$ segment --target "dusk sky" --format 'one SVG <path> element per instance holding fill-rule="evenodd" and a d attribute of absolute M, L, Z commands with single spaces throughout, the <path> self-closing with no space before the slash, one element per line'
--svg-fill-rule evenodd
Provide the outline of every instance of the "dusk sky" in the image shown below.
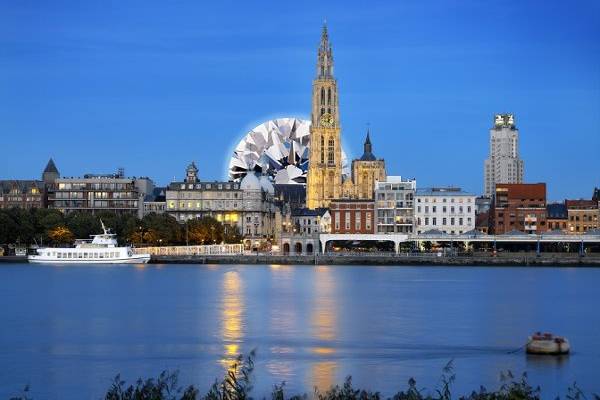
<path fill-rule="evenodd" d="M 483 190 L 483 168 L 494 113 L 513 112 L 520 132 L 520 151 L 525 163 L 525 182 L 547 182 L 549 199 L 590 197 L 594 186 L 600 186 L 600 1 L 418 1 L 384 2 L 363 1 L 271 2 L 131 2 L 0 1 L 0 179 L 38 179 L 49 158 L 53 157 L 63 177 L 108 172 L 124 167 L 128 176 L 149 176 L 161 185 L 183 177 L 188 162 L 195 160 L 203 180 L 225 179 L 228 161 L 233 148 L 249 129 L 271 118 L 291 116 L 309 118 L 312 80 L 315 74 L 316 53 L 323 20 L 327 19 L 335 60 L 335 74 L 339 83 L 342 136 L 346 152 L 353 158 L 361 155 L 367 122 L 370 126 L 375 155 L 386 160 L 388 174 L 417 178 L 417 186 L 456 185 L 479 195 Z"/>

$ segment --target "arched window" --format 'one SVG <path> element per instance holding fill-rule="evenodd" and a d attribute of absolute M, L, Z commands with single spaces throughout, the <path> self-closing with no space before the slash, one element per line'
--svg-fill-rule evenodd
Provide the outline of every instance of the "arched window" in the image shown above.
<path fill-rule="evenodd" d="M 325 89 L 323 88 L 321 88 L 321 103 L 322 105 L 325 104 Z"/>
<path fill-rule="evenodd" d="M 328 88 L 327 103 L 329 105 L 331 105 L 331 88 Z"/>
<path fill-rule="evenodd" d="M 334 139 L 330 138 L 328 141 L 328 164 L 333 165 L 334 163 L 334 150 L 335 144 Z"/>
<path fill-rule="evenodd" d="M 321 163 L 324 163 L 325 161 L 325 143 L 324 138 L 325 137 L 321 136 L 321 144 L 320 148 L 321 158 Z"/>

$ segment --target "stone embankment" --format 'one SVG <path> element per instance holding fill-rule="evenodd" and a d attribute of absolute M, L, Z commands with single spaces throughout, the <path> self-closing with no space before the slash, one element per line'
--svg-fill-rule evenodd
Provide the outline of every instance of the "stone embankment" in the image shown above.
<path fill-rule="evenodd" d="M 264 254 L 189 256 L 153 256 L 150 263 L 168 264 L 172 263 L 185 264 L 262 264 L 299 265 L 427 265 L 470 266 L 581 266 L 600 267 L 600 254 L 582 257 L 575 255 L 568 255 L 562 254 L 537 256 L 533 254 L 514 254 L 495 257 L 489 256 L 450 256 L 420 255 L 416 256 L 408 255 L 368 255 L 362 254 L 326 255 L 278 255 Z"/>

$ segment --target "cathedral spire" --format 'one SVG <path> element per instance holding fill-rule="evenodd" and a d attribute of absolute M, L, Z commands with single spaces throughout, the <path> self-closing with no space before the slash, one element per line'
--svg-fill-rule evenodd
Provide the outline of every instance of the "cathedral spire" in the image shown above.
<path fill-rule="evenodd" d="M 376 158 L 372 152 L 372 144 L 370 138 L 370 130 L 368 127 L 366 137 L 364 144 L 364 151 L 362 157 L 359 159 L 362 161 L 374 161 L 377 159 Z"/>
<path fill-rule="evenodd" d="M 327 26 L 325 20 L 322 30 L 321 39 L 319 48 L 318 52 L 317 73 L 317 77 L 320 79 L 333 78 L 333 58 L 331 44 L 330 46 Z"/>

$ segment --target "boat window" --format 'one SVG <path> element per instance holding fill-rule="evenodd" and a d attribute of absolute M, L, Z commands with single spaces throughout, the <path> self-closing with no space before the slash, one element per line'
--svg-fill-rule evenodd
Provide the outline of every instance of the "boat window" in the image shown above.
<path fill-rule="evenodd" d="M 57 258 L 61 258 L 61 253 L 59 253 L 61 252 L 57 253 Z"/>
<path fill-rule="evenodd" d="M 94 257 L 93 255 L 94 258 L 98 258 L 98 253 L 94 253 Z"/>
<path fill-rule="evenodd" d="M 83 256 L 83 254 L 82 253 L 78 253 L 78 258 L 82 258 Z"/>
<path fill-rule="evenodd" d="M 73 254 L 72 253 L 68 253 L 68 258 L 73 258 Z"/>
<path fill-rule="evenodd" d="M 88 253 L 84 253 L 83 256 L 83 258 L 88 258 Z"/>
<path fill-rule="evenodd" d="M 99 253 L 99 258 L 104 258 L 104 256 L 102 252 Z"/>

